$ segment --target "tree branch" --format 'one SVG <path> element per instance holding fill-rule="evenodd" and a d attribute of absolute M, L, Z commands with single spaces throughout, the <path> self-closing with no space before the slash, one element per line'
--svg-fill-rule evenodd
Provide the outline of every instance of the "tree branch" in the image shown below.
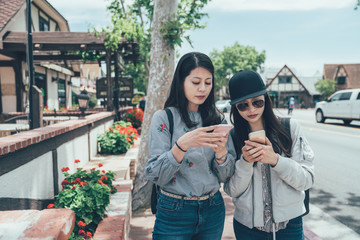
<path fill-rule="evenodd" d="M 127 14 L 126 13 L 124 4 L 123 0 L 120 0 L 123 12 L 125 18 L 127 18 Z"/>
<path fill-rule="evenodd" d="M 144 24 L 142 15 L 141 8 L 139 0 L 137 0 L 137 4 L 140 18 L 141 22 L 141 26 L 145 25 Z"/>

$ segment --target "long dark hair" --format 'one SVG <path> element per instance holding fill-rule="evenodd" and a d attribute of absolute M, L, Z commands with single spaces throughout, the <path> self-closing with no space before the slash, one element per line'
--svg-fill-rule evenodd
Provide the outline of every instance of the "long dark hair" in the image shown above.
<path fill-rule="evenodd" d="M 209 71 L 212 75 L 212 88 L 210 93 L 204 103 L 199 106 L 199 110 L 203 122 L 203 126 L 207 126 L 221 123 L 223 117 L 221 113 L 216 109 L 215 104 L 215 97 L 214 90 L 215 86 L 214 79 L 214 67 L 210 58 L 206 55 L 202 53 L 196 52 L 191 52 L 182 56 L 177 65 L 173 78 L 170 90 L 170 93 L 165 103 L 164 108 L 173 107 L 178 108 L 182 119 L 185 123 L 188 128 L 191 128 L 199 124 L 199 123 L 191 121 L 188 112 L 188 100 L 185 95 L 184 88 L 184 82 L 186 77 L 190 75 L 191 71 L 199 67 L 201 67 Z"/>
<path fill-rule="evenodd" d="M 274 114 L 271 100 L 267 93 L 265 96 L 265 106 L 262 118 L 264 122 L 264 126 L 266 134 L 273 146 L 274 151 L 280 154 L 285 153 L 286 156 L 291 157 L 292 141 L 291 137 L 287 132 L 284 126 L 280 122 L 276 115 Z M 237 146 L 235 146 L 236 152 L 238 156 L 240 152 L 241 154 L 241 149 L 244 145 L 244 141 L 248 139 L 248 135 L 250 131 L 250 127 L 248 122 L 240 115 L 234 103 L 231 108 L 230 117 L 232 124 L 234 125 L 235 133 L 237 140 Z"/>

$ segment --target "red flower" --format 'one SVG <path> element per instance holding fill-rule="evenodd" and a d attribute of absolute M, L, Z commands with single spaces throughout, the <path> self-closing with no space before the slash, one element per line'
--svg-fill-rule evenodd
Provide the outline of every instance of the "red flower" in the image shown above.
<path fill-rule="evenodd" d="M 66 172 L 70 170 L 69 167 L 66 167 L 61 169 L 62 172 Z"/>
<path fill-rule="evenodd" d="M 81 181 L 81 179 L 80 178 L 76 178 L 75 182 L 78 183 L 82 182 Z"/>
<path fill-rule="evenodd" d="M 61 185 L 65 185 L 69 184 L 69 181 L 65 180 L 63 180 L 61 184 Z"/>
<path fill-rule="evenodd" d="M 101 180 L 108 180 L 107 176 L 103 176 L 102 175 Z"/>
<path fill-rule="evenodd" d="M 103 185 L 105 184 L 100 180 L 98 180 L 98 184 L 99 182 L 102 186 Z"/>
<path fill-rule="evenodd" d="M 193 163 L 191 161 L 189 164 L 189 167 L 192 167 L 193 165 Z"/>
<path fill-rule="evenodd" d="M 78 225 L 81 229 L 82 228 L 86 226 L 86 222 L 85 224 L 84 222 L 80 220 L 78 223 Z"/>
<path fill-rule="evenodd" d="M 76 186 L 74 186 L 73 185 L 72 190 L 75 190 L 76 188 Z"/>
<path fill-rule="evenodd" d="M 91 232 L 87 232 L 86 235 L 87 238 L 91 238 L 92 237 L 92 233 Z"/>
<path fill-rule="evenodd" d="M 85 182 L 80 182 L 80 186 L 84 186 L 88 183 Z"/>
<path fill-rule="evenodd" d="M 53 204 L 49 204 L 47 207 L 48 209 L 53 208 L 54 208 L 55 205 Z"/>
<path fill-rule="evenodd" d="M 171 179 L 173 180 L 171 181 L 176 182 L 176 178 L 175 177 Z"/>
<path fill-rule="evenodd" d="M 126 138 L 127 141 L 131 142 L 131 139 L 130 138 Z"/>
<path fill-rule="evenodd" d="M 94 168 L 90 169 L 93 170 L 97 170 Z"/>
<path fill-rule="evenodd" d="M 106 173 L 106 171 L 104 170 L 102 170 L 102 173 Z"/>
<path fill-rule="evenodd" d="M 98 166 L 101 167 L 104 165 L 101 163 L 99 163 Z"/>
<path fill-rule="evenodd" d="M 76 160 L 73 162 L 78 163 L 81 161 L 79 159 L 74 159 Z"/>
<path fill-rule="evenodd" d="M 87 235 L 86 234 L 84 230 L 79 230 L 78 235 L 83 236 Z"/>

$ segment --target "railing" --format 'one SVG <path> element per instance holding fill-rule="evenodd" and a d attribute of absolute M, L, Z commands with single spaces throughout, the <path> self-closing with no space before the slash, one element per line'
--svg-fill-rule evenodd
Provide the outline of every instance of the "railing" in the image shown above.
<path fill-rule="evenodd" d="M 0 138 L 0 210 L 35 209 L 41 209 L 46 208 L 47 204 L 52 201 L 55 195 L 59 193 L 63 176 L 60 169 L 67 166 L 75 168 L 74 163 L 74 159 L 80 159 L 81 163 L 78 167 L 82 167 L 93 157 L 97 154 L 97 135 L 103 132 L 111 126 L 114 120 L 114 113 L 110 112 L 103 112 L 95 114 L 89 115 L 84 119 L 66 121 L 44 127 L 22 132 L 17 134 Z"/>

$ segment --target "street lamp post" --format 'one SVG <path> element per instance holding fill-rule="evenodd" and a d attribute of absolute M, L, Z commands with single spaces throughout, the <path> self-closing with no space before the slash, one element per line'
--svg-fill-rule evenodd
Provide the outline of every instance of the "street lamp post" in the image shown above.
<path fill-rule="evenodd" d="M 77 95 L 79 106 L 79 108 L 81 112 L 80 118 L 82 119 L 85 118 L 85 112 L 88 107 L 88 103 L 90 98 L 86 90 L 82 90 L 84 91 L 81 91 L 81 93 Z"/>

